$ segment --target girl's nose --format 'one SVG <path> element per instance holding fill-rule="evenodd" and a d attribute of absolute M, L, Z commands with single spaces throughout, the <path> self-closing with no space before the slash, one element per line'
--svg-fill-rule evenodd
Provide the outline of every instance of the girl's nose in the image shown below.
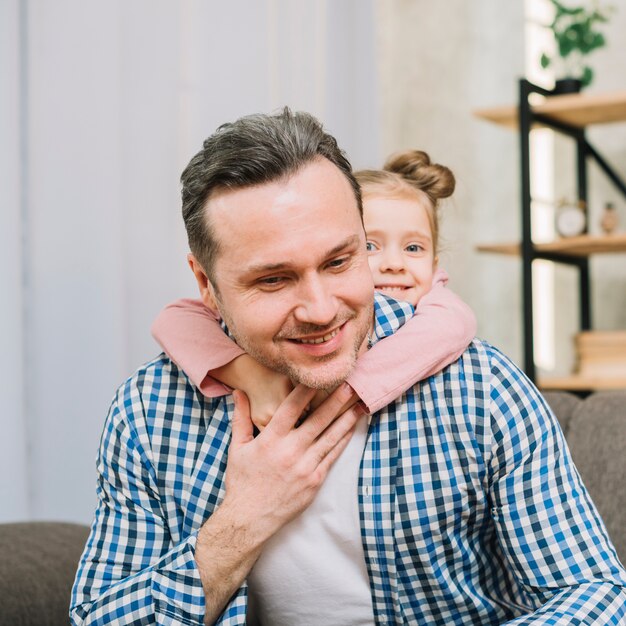
<path fill-rule="evenodd" d="M 383 271 L 399 272 L 405 269 L 404 261 L 400 252 L 394 249 L 387 249 L 383 251 L 380 266 L 380 270 Z"/>

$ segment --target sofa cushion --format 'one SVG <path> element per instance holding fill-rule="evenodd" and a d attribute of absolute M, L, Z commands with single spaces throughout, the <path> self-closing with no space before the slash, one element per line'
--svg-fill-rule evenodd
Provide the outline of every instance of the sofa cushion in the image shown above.
<path fill-rule="evenodd" d="M 567 440 L 575 463 L 591 496 L 603 519 L 622 562 L 626 562 L 626 391 L 616 391 L 614 392 L 598 392 L 591 395 L 576 408 L 569 422 Z"/>
<path fill-rule="evenodd" d="M 23 523 L 0 524 L 0 626 L 68 626 L 70 594 L 77 567 L 89 530 L 87 526 L 56 522 L 27 522 Z"/>
<path fill-rule="evenodd" d="M 583 402 L 579 397 L 567 392 L 555 391 L 551 392 L 544 392 L 543 396 L 559 421 L 561 428 L 566 436 L 568 432 L 570 419 L 579 405 Z"/>

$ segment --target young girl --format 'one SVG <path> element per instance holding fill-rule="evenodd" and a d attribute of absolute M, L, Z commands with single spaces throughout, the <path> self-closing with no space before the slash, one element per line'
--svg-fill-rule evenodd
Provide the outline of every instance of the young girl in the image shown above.
<path fill-rule="evenodd" d="M 475 335 L 476 319 L 469 307 L 445 287 L 447 276 L 443 270 L 438 270 L 438 202 L 454 192 L 455 178 L 447 167 L 432 163 L 424 151 L 406 151 L 389 159 L 382 170 L 367 170 L 354 173 L 362 189 L 364 225 L 367 237 L 368 258 L 376 290 L 394 299 L 407 301 L 415 307 L 415 315 L 393 335 L 378 343 L 357 361 L 356 367 L 347 380 L 370 412 L 375 412 L 400 395 L 416 382 L 437 372 L 460 356 Z M 153 335 L 167 353 L 187 374 L 204 395 L 210 397 L 220 395 L 229 390 L 225 385 L 243 390 L 249 398 L 253 423 L 262 429 L 292 388 L 289 378 L 264 367 L 240 349 L 221 329 L 217 312 L 207 309 L 200 300 L 186 300 L 171 303 L 160 313 L 152 327 Z"/>

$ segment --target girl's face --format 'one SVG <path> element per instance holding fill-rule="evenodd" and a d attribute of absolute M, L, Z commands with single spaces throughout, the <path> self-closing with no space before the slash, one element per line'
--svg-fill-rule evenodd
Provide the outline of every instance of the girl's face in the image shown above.
<path fill-rule="evenodd" d="M 434 255 L 432 232 L 425 204 L 428 199 L 386 197 L 382 196 L 372 196 L 364 198 L 363 207 L 364 224 L 367 238 L 368 260 L 374 280 L 375 289 L 395 299 L 410 302 L 414 307 L 422 296 L 430 290 L 438 259 Z"/>

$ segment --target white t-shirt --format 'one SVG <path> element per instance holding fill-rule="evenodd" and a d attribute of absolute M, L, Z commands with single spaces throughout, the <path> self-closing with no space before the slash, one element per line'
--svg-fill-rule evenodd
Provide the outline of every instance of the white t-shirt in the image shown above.
<path fill-rule="evenodd" d="M 284 527 L 270 539 L 248 577 L 250 600 L 250 611 L 257 619 L 249 622 L 269 626 L 372 626 L 374 621 L 368 574 L 366 567 L 361 537 L 358 502 L 358 473 L 367 435 L 368 421 L 364 416 L 358 423 L 353 437 L 339 459 L 335 462 L 314 501 L 301 515 Z"/>

